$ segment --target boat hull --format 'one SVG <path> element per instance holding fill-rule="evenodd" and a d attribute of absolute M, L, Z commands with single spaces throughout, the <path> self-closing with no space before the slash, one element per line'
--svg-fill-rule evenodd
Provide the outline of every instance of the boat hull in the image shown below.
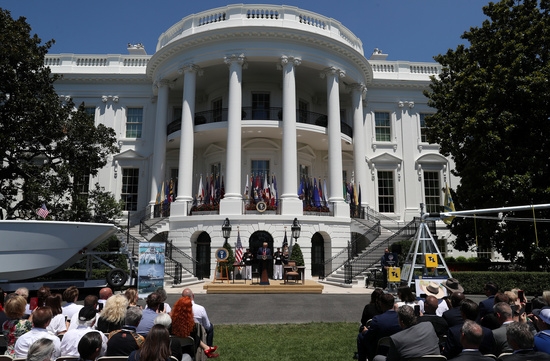
<path fill-rule="evenodd" d="M 81 258 L 85 249 L 91 250 L 107 238 L 116 233 L 117 229 L 114 225 L 94 223 L 20 220 L 0 220 L 0 281 L 8 281 L 27 280 L 60 271 L 73 264 Z"/>

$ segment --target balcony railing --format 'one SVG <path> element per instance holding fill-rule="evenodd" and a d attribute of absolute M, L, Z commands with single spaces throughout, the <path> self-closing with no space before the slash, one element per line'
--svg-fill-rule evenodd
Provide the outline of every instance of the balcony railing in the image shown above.
<path fill-rule="evenodd" d="M 243 121 L 252 120 L 262 120 L 283 121 L 282 108 L 278 107 L 273 107 L 262 109 L 257 109 L 250 107 L 242 107 L 241 118 Z M 219 110 L 210 110 L 195 113 L 194 122 L 195 126 L 220 122 L 226 122 L 228 118 L 228 109 L 224 108 Z M 324 114 L 300 110 L 296 110 L 296 119 L 298 123 L 309 124 L 319 126 L 326 128 L 328 125 L 328 117 Z M 167 135 L 181 130 L 181 119 L 177 119 L 168 124 L 167 129 Z M 353 137 L 353 128 L 349 125 L 341 121 L 340 124 L 341 128 L 341 132 L 350 137 Z"/>

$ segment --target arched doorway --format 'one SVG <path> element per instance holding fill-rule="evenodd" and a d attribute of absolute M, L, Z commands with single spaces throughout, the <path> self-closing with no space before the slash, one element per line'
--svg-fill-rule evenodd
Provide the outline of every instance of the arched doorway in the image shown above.
<path fill-rule="evenodd" d="M 210 278 L 211 262 L 211 239 L 208 233 L 202 232 L 199 236 L 196 242 L 197 245 L 196 250 L 197 248 L 196 258 L 198 262 L 197 266 L 196 275 L 198 279 Z"/>
<path fill-rule="evenodd" d="M 268 246 L 272 251 L 272 255 L 274 252 L 273 248 L 274 242 L 273 237 L 268 232 L 262 231 L 257 231 L 252 234 L 249 239 L 249 247 L 252 253 L 256 255 L 259 248 L 261 248 L 264 242 L 267 242 Z M 270 279 L 273 275 L 273 267 L 268 267 L 268 273 Z M 256 259 L 253 265 L 253 270 L 258 268 L 258 264 Z"/>
<path fill-rule="evenodd" d="M 312 270 L 312 276 L 316 276 L 324 278 L 324 264 L 325 260 L 324 255 L 325 251 L 324 248 L 324 241 L 323 236 L 319 233 L 315 233 L 312 238 L 311 242 L 312 244 L 311 248 L 312 260 L 311 258 L 312 266 L 311 264 Z"/>

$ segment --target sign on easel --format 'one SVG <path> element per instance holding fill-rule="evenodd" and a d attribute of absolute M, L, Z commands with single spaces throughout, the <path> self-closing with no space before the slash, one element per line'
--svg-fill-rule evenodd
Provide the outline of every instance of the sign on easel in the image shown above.
<path fill-rule="evenodd" d="M 399 267 L 389 267 L 388 270 L 388 282 L 394 283 L 395 282 L 400 282 L 400 277 L 401 271 Z"/>
<path fill-rule="evenodd" d="M 153 243 L 145 242 L 139 245 L 138 281 L 138 296 L 144 298 L 146 297 L 160 287 L 164 287 L 165 255 L 165 243 Z"/>

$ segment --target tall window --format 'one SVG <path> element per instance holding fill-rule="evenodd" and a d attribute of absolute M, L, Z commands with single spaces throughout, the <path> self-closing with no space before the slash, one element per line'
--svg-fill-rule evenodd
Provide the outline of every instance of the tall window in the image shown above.
<path fill-rule="evenodd" d="M 386 112 L 375 112 L 375 127 L 376 141 L 383 142 L 387 142 L 391 141 L 391 131 L 390 114 Z"/>
<path fill-rule="evenodd" d="M 307 123 L 308 118 L 308 114 L 309 106 L 307 102 L 303 100 L 300 99 L 298 102 L 298 113 L 299 117 L 298 118 L 298 122 L 303 123 Z"/>
<path fill-rule="evenodd" d="M 127 108 L 126 134 L 126 138 L 141 138 L 142 131 L 143 117 L 143 108 Z"/>
<path fill-rule="evenodd" d="M 138 195 L 139 168 L 122 168 L 122 184 L 121 199 L 124 203 L 124 207 L 123 210 L 128 211 L 137 211 Z"/>
<path fill-rule="evenodd" d="M 269 160 L 252 160 L 251 167 L 251 173 L 255 178 L 258 174 L 262 180 L 265 175 L 269 176 L 270 172 L 270 167 Z"/>
<path fill-rule="evenodd" d="M 299 172 L 299 176 L 300 180 L 303 179 L 308 179 L 309 177 L 309 166 L 304 165 L 300 164 Z"/>
<path fill-rule="evenodd" d="M 212 109 L 212 112 L 213 122 L 221 122 L 222 120 L 222 99 L 221 97 L 212 101 L 211 105 Z"/>
<path fill-rule="evenodd" d="M 90 176 L 91 175 L 87 174 L 82 176 L 77 176 L 75 179 L 75 194 L 80 198 L 86 199 L 86 201 L 88 197 L 90 178 Z"/>
<path fill-rule="evenodd" d="M 92 116 L 92 118 L 95 118 L 95 112 L 96 108 L 93 106 L 86 106 L 85 109 L 85 113 L 88 115 Z"/>
<path fill-rule="evenodd" d="M 270 106 L 270 93 L 252 93 L 252 120 L 270 120 L 269 114 Z"/>
<path fill-rule="evenodd" d="M 378 194 L 379 212 L 389 213 L 393 213 L 395 208 L 394 189 L 393 171 L 378 171 Z"/>
<path fill-rule="evenodd" d="M 427 114 L 422 113 L 418 116 L 420 116 L 420 141 L 423 143 L 427 143 L 427 137 L 426 132 L 427 128 L 425 118 L 429 115 Z"/>
<path fill-rule="evenodd" d="M 426 212 L 439 212 L 441 204 L 441 190 L 439 178 L 439 172 L 435 171 L 424 171 L 424 184 L 425 198 Z"/>

